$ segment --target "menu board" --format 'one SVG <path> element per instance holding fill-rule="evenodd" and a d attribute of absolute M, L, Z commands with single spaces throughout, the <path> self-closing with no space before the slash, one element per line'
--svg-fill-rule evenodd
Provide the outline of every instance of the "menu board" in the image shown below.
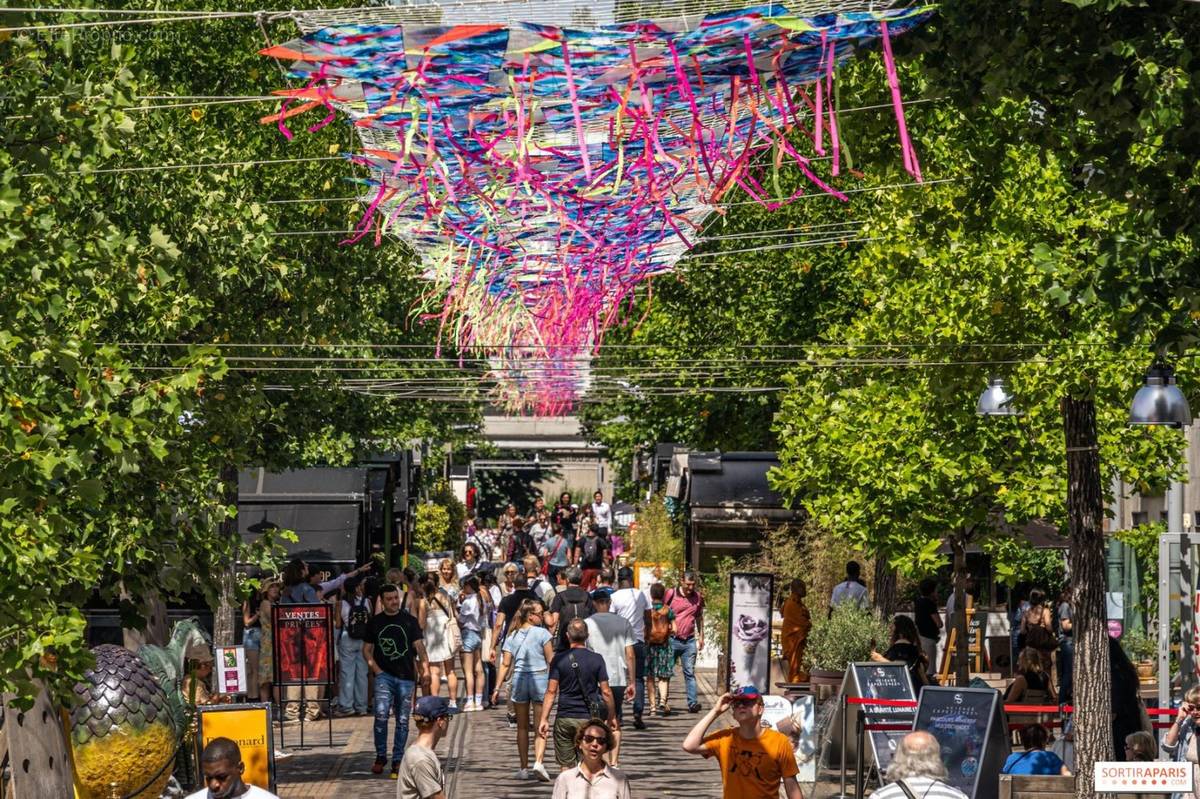
<path fill-rule="evenodd" d="M 914 701 L 916 698 L 906 663 L 878 662 L 858 662 L 849 664 L 843 683 L 842 694 L 848 698 L 858 698 Z M 857 755 L 857 716 L 862 711 L 866 723 L 884 723 L 893 724 L 910 722 L 913 717 L 913 707 L 865 706 L 849 703 L 846 707 L 846 741 L 841 738 L 842 727 L 841 708 L 837 711 L 832 722 L 829 745 L 826 750 L 826 762 L 832 765 L 837 763 L 845 746 L 847 763 L 853 762 Z M 870 750 L 880 771 L 885 772 L 900 739 L 907 734 L 906 730 L 892 731 L 869 731 L 865 736 L 870 742 Z"/>
<path fill-rule="evenodd" d="M 991 688 L 968 689 L 926 686 L 920 692 L 914 729 L 929 732 L 940 742 L 942 759 L 949 774 L 947 781 L 973 799 L 998 799 L 998 774 L 1010 752 L 1009 738 L 999 692 Z"/>
<path fill-rule="evenodd" d="M 903 663 L 882 663 L 868 662 L 852 664 L 852 669 L 857 687 L 857 696 L 867 699 L 901 700 L 914 701 L 915 695 L 907 666 Z M 897 746 L 908 730 L 892 731 L 869 731 L 868 735 L 879 771 L 885 773 Z M 866 723 L 884 723 L 891 724 L 911 722 L 914 708 L 889 706 L 860 706 Z"/>

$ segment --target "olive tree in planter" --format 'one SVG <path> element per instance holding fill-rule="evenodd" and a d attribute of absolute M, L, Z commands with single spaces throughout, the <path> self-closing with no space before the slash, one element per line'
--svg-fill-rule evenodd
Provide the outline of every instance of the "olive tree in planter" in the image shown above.
<path fill-rule="evenodd" d="M 848 663 L 868 660 L 873 648 L 886 646 L 888 631 L 887 624 L 870 609 L 863 609 L 851 604 L 844 604 L 835 608 L 829 618 L 815 622 L 807 640 L 805 658 L 813 685 L 829 685 L 839 689 Z"/>

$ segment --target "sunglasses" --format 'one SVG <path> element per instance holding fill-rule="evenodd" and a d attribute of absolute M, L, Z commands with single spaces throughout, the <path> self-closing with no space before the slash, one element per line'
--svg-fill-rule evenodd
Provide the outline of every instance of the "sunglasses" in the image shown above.
<path fill-rule="evenodd" d="M 731 702 L 731 706 L 740 707 L 744 707 L 753 706 L 757 704 L 758 700 L 756 699 L 736 699 Z"/>
<path fill-rule="evenodd" d="M 588 744 L 598 744 L 607 745 L 607 739 L 602 736 L 596 736 L 586 734 L 582 736 L 581 741 Z"/>

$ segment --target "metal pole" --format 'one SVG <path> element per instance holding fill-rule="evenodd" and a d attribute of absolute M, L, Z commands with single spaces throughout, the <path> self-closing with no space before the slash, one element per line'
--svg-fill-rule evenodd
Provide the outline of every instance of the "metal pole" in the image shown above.
<path fill-rule="evenodd" d="M 848 741 L 848 705 L 844 691 L 839 698 L 841 705 L 841 743 L 840 747 L 841 765 L 841 789 L 839 795 L 839 799 L 846 799 L 846 749 Z"/>
<path fill-rule="evenodd" d="M 1170 630 L 1170 543 L 1171 537 L 1169 533 L 1159 535 L 1158 570 L 1159 574 L 1158 633 L 1158 704 L 1160 708 L 1170 707 L 1170 666 L 1169 662 Z"/>
<path fill-rule="evenodd" d="M 867 714 L 861 708 L 856 717 L 856 764 L 855 799 L 863 799 L 865 784 L 864 776 L 865 766 L 864 739 L 864 728 Z"/>

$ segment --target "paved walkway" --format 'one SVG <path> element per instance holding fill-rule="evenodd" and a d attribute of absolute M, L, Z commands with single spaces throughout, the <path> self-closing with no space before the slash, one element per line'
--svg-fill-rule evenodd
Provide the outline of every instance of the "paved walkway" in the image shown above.
<path fill-rule="evenodd" d="M 293 755 L 277 762 L 278 791 L 281 799 L 314 799 L 349 796 L 370 799 L 395 796 L 395 783 L 385 775 L 377 776 L 370 773 L 374 758 L 371 717 L 334 720 L 333 747 L 328 747 L 328 725 L 324 720 L 305 728 L 305 742 L 314 748 L 295 752 L 299 730 L 294 724 L 285 727 L 285 743 Z M 514 731 L 508 729 L 503 709 L 458 715 L 451 723 L 451 734 L 439 744 L 439 754 L 446 768 L 448 799 L 525 799 L 552 796 L 552 784 L 516 780 L 517 757 Z M 621 751 L 621 766 L 634 781 L 636 797 L 687 797 L 691 799 L 718 799 L 721 795 L 720 777 L 715 764 L 683 753 L 679 744 L 699 716 L 677 710 L 685 705 L 682 678 L 677 674 L 671 688 L 675 712 L 670 718 L 646 717 L 648 728 L 642 731 L 632 729 L 628 704 Z M 706 710 L 713 702 L 712 674 L 699 674 L 701 700 Z M 552 744 L 545 759 L 552 778 L 556 771 Z"/>
<path fill-rule="evenodd" d="M 370 717 L 333 720 L 333 747 L 328 747 L 329 729 L 325 720 L 305 727 L 305 743 L 313 748 L 297 752 L 298 729 L 294 724 L 286 726 L 284 742 L 293 755 L 277 762 L 278 792 L 281 799 L 324 799 L 328 797 L 352 797 L 364 799 L 394 798 L 396 785 L 386 774 L 373 776 L 370 771 L 374 758 L 372 721 Z M 451 723 L 451 734 L 439 744 L 438 753 L 446 769 L 448 799 L 526 799 L 552 796 L 552 784 L 516 780 L 517 757 L 514 731 L 508 729 L 503 709 L 457 715 Z M 622 733 L 621 767 L 633 780 L 633 797 L 659 799 L 720 799 L 721 791 L 720 776 L 715 763 L 683 753 L 679 745 L 699 716 L 677 710 L 670 718 L 646 717 L 648 728 L 642 732 L 633 729 L 627 704 L 626 726 Z M 838 793 L 835 773 L 824 772 L 814 791 L 804 790 L 808 799 L 826 799 Z M 698 674 L 701 701 L 706 711 L 714 701 L 715 672 L 701 670 Z M 677 671 L 670 692 L 674 708 L 685 707 L 683 681 Z M 545 759 L 552 778 L 556 772 L 552 743 Z M 716 730 L 728 717 L 712 726 Z"/>

